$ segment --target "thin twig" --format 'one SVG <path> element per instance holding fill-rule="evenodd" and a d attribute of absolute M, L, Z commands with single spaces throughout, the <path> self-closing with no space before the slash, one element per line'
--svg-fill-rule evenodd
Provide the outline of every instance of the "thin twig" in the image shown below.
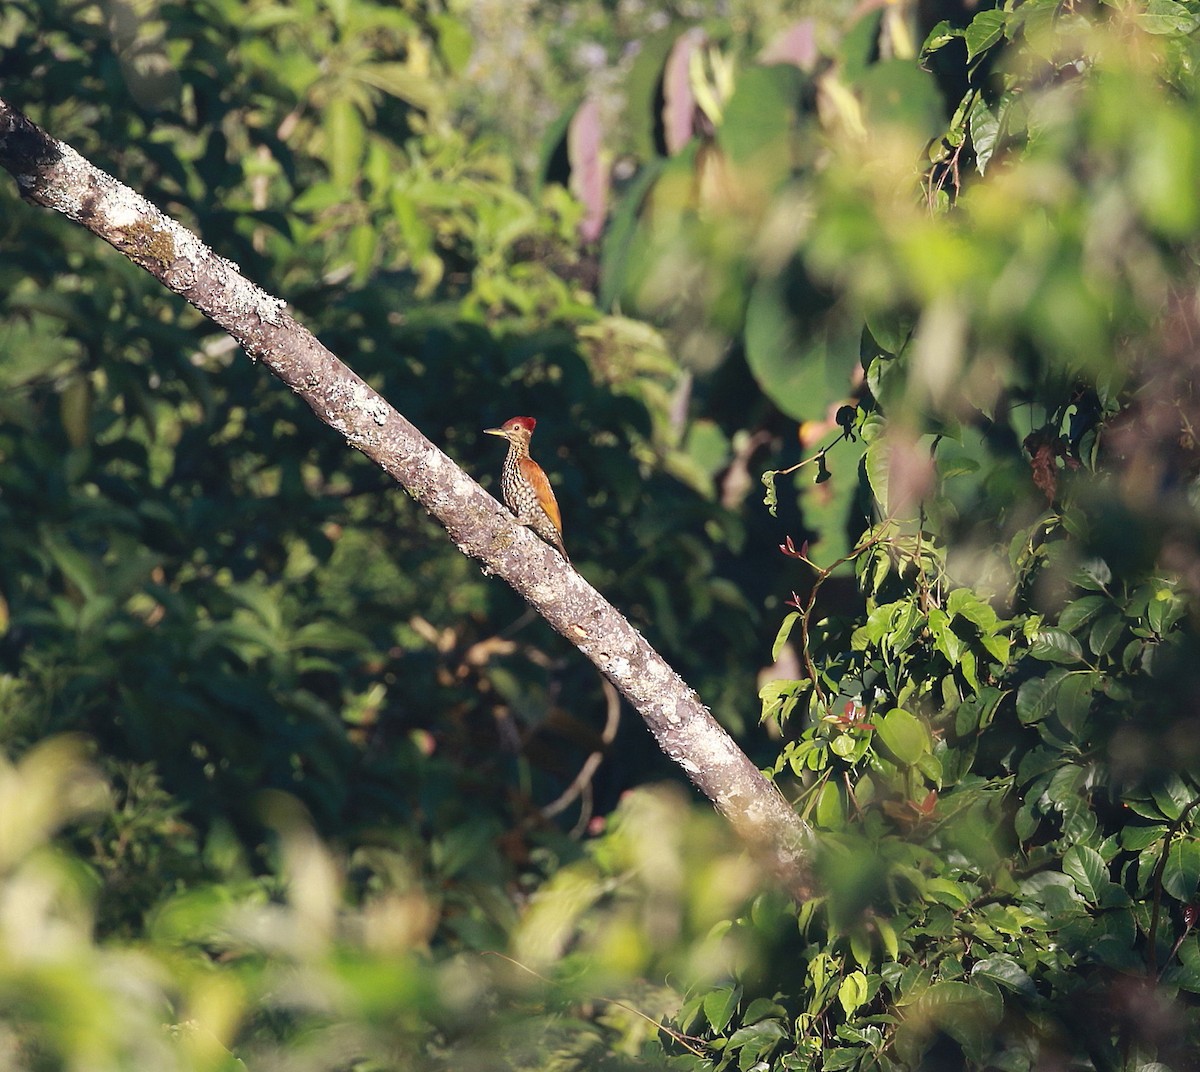
<path fill-rule="evenodd" d="M 567 789 L 555 800 L 541 809 L 542 818 L 550 818 L 562 812 L 590 785 L 591 780 L 604 757 L 608 747 L 614 740 L 619 727 L 620 715 L 620 694 L 607 680 L 601 679 L 601 685 L 605 694 L 607 714 L 605 727 L 601 735 L 602 748 L 590 753 Z"/>

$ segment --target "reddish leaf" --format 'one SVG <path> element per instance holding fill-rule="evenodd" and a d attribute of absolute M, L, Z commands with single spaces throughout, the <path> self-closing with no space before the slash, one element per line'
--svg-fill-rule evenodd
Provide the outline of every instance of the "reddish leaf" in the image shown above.
<path fill-rule="evenodd" d="M 1052 503 L 1057 493 L 1057 458 L 1064 453 L 1060 439 L 1054 434 L 1045 430 L 1039 430 L 1026 437 L 1023 445 L 1030 455 L 1033 481 L 1046 497 L 1048 503 Z"/>
<path fill-rule="evenodd" d="M 760 53 L 759 60 L 765 66 L 784 63 L 793 65 L 805 71 L 810 71 L 815 67 L 818 57 L 814 19 L 805 19 L 793 24 L 773 39 Z"/>
<path fill-rule="evenodd" d="M 585 215 L 580 225 L 580 234 L 585 243 L 593 243 L 601 237 L 606 216 L 609 185 L 609 173 L 602 156 L 603 136 L 599 105 L 596 99 L 589 97 L 570 120 L 567 142 L 571 174 L 571 188 L 585 208 Z"/>
<path fill-rule="evenodd" d="M 680 36 L 672 47 L 664 69 L 662 86 L 663 98 L 663 132 L 668 155 L 675 155 L 690 142 L 693 136 L 696 110 L 696 102 L 690 85 L 689 70 L 692 54 L 707 43 L 707 36 L 703 29 L 694 27 Z"/>

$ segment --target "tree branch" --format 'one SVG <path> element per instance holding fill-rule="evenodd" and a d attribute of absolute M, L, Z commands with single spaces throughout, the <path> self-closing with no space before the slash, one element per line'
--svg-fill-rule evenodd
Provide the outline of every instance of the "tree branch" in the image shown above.
<path fill-rule="evenodd" d="M 482 562 L 484 572 L 500 576 L 598 667 L 642 716 L 659 745 L 732 824 L 739 836 L 765 855 L 769 865 L 796 898 L 810 896 L 810 831 L 775 788 L 758 770 L 680 678 L 626 619 L 547 545 L 518 525 L 500 504 L 285 311 L 285 304 L 243 278 L 235 265 L 213 253 L 197 237 L 0 99 L 0 165 L 13 175 L 25 200 L 61 213 L 102 238 L 224 329 L 308 404 L 319 418 L 392 476 L 443 524 L 460 550 Z"/>

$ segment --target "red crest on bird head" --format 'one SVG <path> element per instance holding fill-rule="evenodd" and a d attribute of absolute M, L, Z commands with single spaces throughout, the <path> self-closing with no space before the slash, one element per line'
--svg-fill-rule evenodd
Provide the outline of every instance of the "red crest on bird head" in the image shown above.
<path fill-rule="evenodd" d="M 534 431 L 537 422 L 534 418 L 527 416 L 519 416 L 508 419 L 501 428 L 506 431 L 513 430 L 517 428 L 521 428 L 530 433 Z"/>

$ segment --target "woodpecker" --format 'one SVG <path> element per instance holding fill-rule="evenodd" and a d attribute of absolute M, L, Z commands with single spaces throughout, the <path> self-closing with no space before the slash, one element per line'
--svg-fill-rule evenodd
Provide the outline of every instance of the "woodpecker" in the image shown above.
<path fill-rule="evenodd" d="M 510 446 L 504 462 L 501 479 L 502 497 L 519 524 L 532 528 L 537 535 L 550 544 L 569 562 L 563 543 L 560 511 L 551 486 L 543 470 L 529 455 L 529 446 L 536 422 L 533 417 L 521 416 L 509 419 L 500 428 L 484 429 L 485 433 L 506 438 Z"/>

